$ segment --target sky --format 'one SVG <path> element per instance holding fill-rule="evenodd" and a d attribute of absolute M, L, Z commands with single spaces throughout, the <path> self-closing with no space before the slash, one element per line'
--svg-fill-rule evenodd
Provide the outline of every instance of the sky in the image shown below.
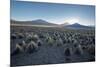
<path fill-rule="evenodd" d="M 84 25 L 93 25 L 94 27 L 95 23 L 95 6 L 91 5 L 83 5 L 67 4 L 61 4 L 55 3 L 57 4 L 52 3 L 48 3 L 32 2 L 16 1 L 11 1 L 11 19 L 21 21 L 29 21 L 38 19 L 42 19 L 52 23 L 58 24 L 69 23 L 69 24 L 78 23 Z"/>

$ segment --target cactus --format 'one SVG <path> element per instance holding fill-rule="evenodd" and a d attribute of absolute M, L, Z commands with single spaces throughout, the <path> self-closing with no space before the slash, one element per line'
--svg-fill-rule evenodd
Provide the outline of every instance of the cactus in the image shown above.
<path fill-rule="evenodd" d="M 19 39 L 25 38 L 23 37 L 25 36 L 21 33 L 19 33 L 17 34 Z"/>
<path fill-rule="evenodd" d="M 14 50 L 12 54 L 11 52 L 11 56 L 16 55 L 20 53 L 24 52 L 24 49 L 21 43 L 19 45 L 17 42 L 15 50 Z"/>
<path fill-rule="evenodd" d="M 65 49 L 65 52 L 64 52 L 66 56 L 71 56 L 71 53 L 69 48 Z"/>
<path fill-rule="evenodd" d="M 94 46 L 90 46 L 89 48 L 88 46 L 88 50 L 89 54 L 93 55 L 94 57 L 95 55 L 95 47 Z"/>
<path fill-rule="evenodd" d="M 28 53 L 33 53 L 31 52 L 37 51 L 38 47 L 38 45 L 33 41 L 32 41 L 27 45 L 26 50 Z"/>
<path fill-rule="evenodd" d="M 76 48 L 75 53 L 77 55 L 82 55 L 83 54 L 83 50 L 81 46 L 82 45 L 78 45 Z"/>
<path fill-rule="evenodd" d="M 16 34 L 11 34 L 11 39 L 16 39 L 17 38 Z"/>

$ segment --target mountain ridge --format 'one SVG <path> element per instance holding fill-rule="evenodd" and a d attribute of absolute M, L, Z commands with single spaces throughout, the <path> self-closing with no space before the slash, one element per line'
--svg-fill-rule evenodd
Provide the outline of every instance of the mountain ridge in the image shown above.
<path fill-rule="evenodd" d="M 21 21 L 11 20 L 11 24 L 23 24 L 26 25 L 24 24 L 33 25 L 56 25 L 58 24 L 54 24 L 47 21 L 41 19 L 37 19 L 37 20 L 25 21 Z"/>
<path fill-rule="evenodd" d="M 21 21 L 11 20 L 11 24 L 15 24 L 26 25 L 40 25 L 38 26 L 42 25 L 49 26 L 53 26 L 65 28 L 76 29 L 85 29 L 96 28 L 94 27 L 82 25 L 78 23 L 71 24 L 67 23 L 69 22 L 61 24 L 60 25 L 52 23 L 49 22 L 41 19 L 35 19 L 37 20 L 25 21 Z"/>

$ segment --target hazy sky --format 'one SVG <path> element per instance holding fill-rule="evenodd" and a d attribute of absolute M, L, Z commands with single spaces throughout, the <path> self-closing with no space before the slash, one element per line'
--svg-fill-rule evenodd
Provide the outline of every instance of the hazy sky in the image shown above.
<path fill-rule="evenodd" d="M 48 21 L 52 23 L 61 24 L 67 22 L 71 24 L 76 23 L 76 22 L 84 25 L 95 25 L 95 6 L 86 5 L 82 6 L 84 5 L 80 5 L 64 4 L 57 4 L 51 3 L 53 4 L 49 3 L 46 3 L 32 2 L 14 1 L 12 1 L 11 4 L 11 19 L 24 21 L 27 20 L 31 20 L 42 19 Z"/>

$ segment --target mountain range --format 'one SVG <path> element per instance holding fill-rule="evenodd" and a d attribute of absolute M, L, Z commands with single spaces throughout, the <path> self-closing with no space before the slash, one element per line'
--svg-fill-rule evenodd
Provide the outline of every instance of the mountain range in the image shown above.
<path fill-rule="evenodd" d="M 64 26 L 65 28 L 76 29 L 93 29 L 95 27 L 89 26 L 87 26 L 76 23 L 73 24 Z"/>
<path fill-rule="evenodd" d="M 39 19 L 35 20 L 29 21 L 21 21 L 11 20 L 11 24 L 20 24 L 27 25 L 25 24 L 30 25 L 58 25 L 56 24 L 50 23 L 47 21 Z"/>
<path fill-rule="evenodd" d="M 26 21 L 19 21 L 11 20 L 11 24 L 15 24 L 28 25 L 40 25 L 51 26 L 55 26 L 67 28 L 74 29 L 94 29 L 96 27 L 90 26 L 88 26 L 82 25 L 78 23 L 71 24 L 67 23 L 66 23 L 59 25 L 52 23 L 49 22 L 41 19 L 36 19 L 38 20 Z"/>

